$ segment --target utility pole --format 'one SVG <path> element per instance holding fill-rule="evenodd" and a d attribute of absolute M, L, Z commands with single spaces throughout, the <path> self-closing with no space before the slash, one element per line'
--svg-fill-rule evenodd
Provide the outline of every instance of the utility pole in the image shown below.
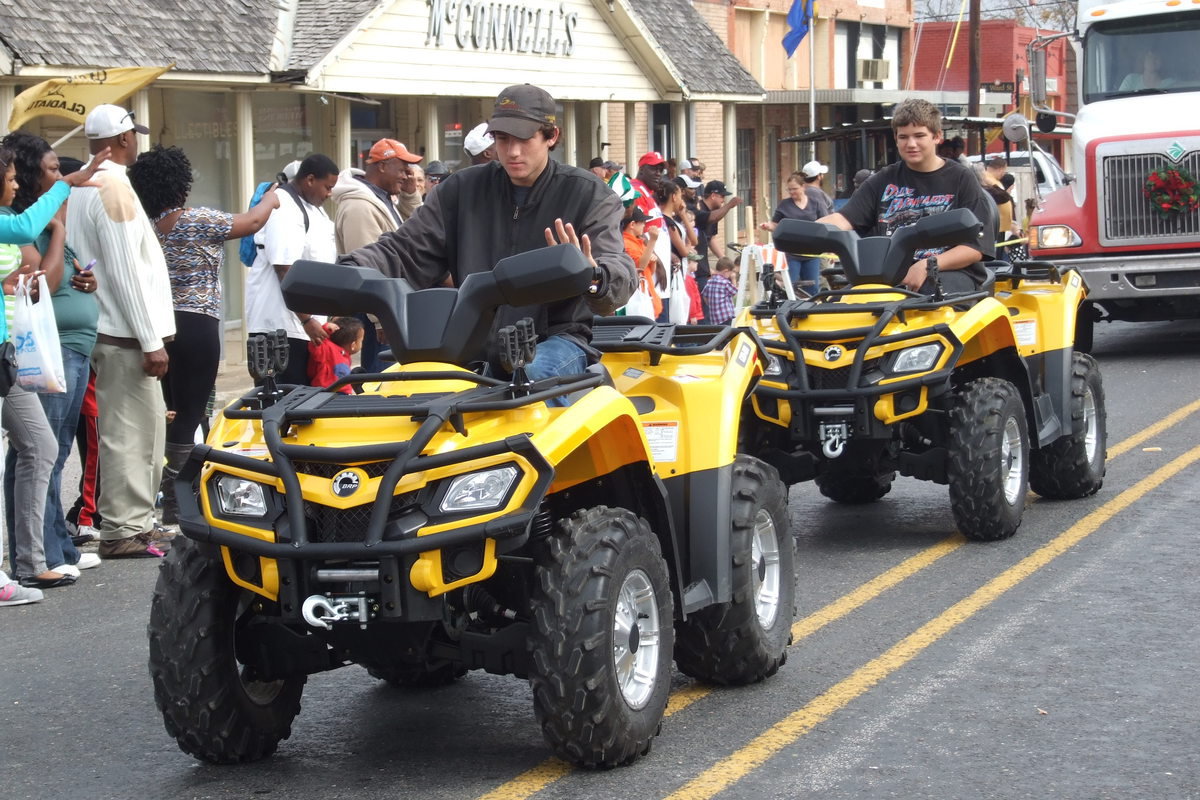
<path fill-rule="evenodd" d="M 968 92 L 968 116 L 976 117 L 980 115 L 979 99 L 981 80 L 981 0 L 970 0 L 969 11 L 969 69 Z M 982 149 L 979 132 L 972 125 L 969 135 L 968 147 L 972 154 L 982 154 Z"/>

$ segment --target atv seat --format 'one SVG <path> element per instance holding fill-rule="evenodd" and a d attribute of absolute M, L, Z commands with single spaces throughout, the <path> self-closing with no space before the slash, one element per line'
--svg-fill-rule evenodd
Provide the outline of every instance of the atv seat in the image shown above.
<path fill-rule="evenodd" d="M 615 389 L 615 384 L 609 372 L 603 363 L 598 362 L 587 366 L 585 371 L 587 374 L 600 375 L 602 378 L 602 385 L 610 387 Z M 564 398 L 566 405 L 572 405 L 593 389 L 589 388 L 567 394 Z"/>

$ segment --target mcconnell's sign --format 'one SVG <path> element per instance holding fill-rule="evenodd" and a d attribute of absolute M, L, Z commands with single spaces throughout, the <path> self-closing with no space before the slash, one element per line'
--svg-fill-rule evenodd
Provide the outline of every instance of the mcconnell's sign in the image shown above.
<path fill-rule="evenodd" d="M 554 8 L 536 8 L 529 5 L 475 0 L 427 0 L 430 11 L 426 43 L 441 47 L 444 38 L 452 35 L 459 49 L 491 50 L 505 52 L 571 56 L 574 50 L 578 13 L 566 11 L 564 2 Z"/>

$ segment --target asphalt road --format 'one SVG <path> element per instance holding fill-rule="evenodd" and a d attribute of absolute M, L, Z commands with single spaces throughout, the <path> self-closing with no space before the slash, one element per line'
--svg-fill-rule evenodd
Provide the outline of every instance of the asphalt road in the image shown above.
<path fill-rule="evenodd" d="M 794 798 L 1200 798 L 1196 664 L 1200 662 L 1200 595 L 1194 500 L 1200 493 L 1200 322 L 1100 326 L 1096 346 L 1108 395 L 1109 463 L 1105 486 L 1094 498 L 1064 503 L 1031 498 L 1020 531 L 1004 543 L 968 544 L 956 535 L 944 488 L 904 479 L 878 504 L 859 509 L 828 505 L 810 485 L 792 488 L 790 513 L 797 542 L 797 618 L 788 662 L 773 679 L 743 689 L 709 689 L 678 675 L 667 719 L 650 755 L 630 768 L 580 773 L 550 758 L 534 720 L 528 687 L 515 679 L 473 673 L 452 687 L 421 691 L 392 690 L 355 667 L 311 677 L 291 737 L 267 761 L 239 767 L 208 767 L 179 752 L 154 707 L 147 669 L 146 621 L 155 563 L 110 561 L 36 606 L 0 609 L 0 791 L 5 798 L 243 798 L 255 796 L 334 798 Z"/>

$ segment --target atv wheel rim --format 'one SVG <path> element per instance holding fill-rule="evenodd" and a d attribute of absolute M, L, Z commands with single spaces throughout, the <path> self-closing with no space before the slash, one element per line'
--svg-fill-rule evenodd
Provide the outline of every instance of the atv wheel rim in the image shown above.
<path fill-rule="evenodd" d="M 780 546 L 775 525 L 771 515 L 764 509 L 759 509 L 756 515 L 752 545 L 753 585 L 757 617 L 762 629 L 770 629 L 776 620 L 780 599 L 780 589 L 782 577 L 780 573 Z"/>
<path fill-rule="evenodd" d="M 1087 458 L 1090 464 L 1096 460 L 1099 438 L 1099 420 L 1096 409 L 1095 398 L 1089 386 L 1084 391 L 1082 403 L 1084 438 L 1084 445 Z"/>
<path fill-rule="evenodd" d="M 1023 457 L 1022 437 L 1018 420 L 1014 417 L 1008 417 L 1005 422 L 1004 431 L 1001 446 L 1001 468 L 1003 479 L 1003 489 L 1006 501 L 1010 506 L 1019 503 L 1024 468 Z"/>
<path fill-rule="evenodd" d="M 632 709 L 640 709 L 646 705 L 654 691 L 657 678 L 661 630 L 655 590 L 648 575 L 640 569 L 635 569 L 626 576 L 618 594 L 613 624 L 613 654 L 616 678 L 623 698 Z"/>

